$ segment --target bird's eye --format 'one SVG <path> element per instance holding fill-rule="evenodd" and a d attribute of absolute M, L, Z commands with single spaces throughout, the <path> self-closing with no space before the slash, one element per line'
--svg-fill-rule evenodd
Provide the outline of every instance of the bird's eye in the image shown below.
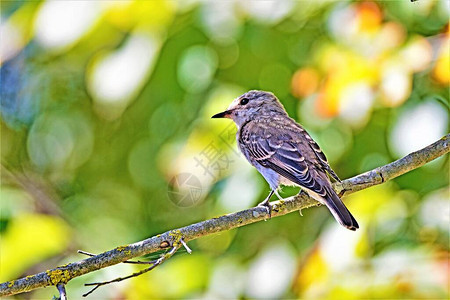
<path fill-rule="evenodd" d="M 250 100 L 246 98 L 242 98 L 244 99 L 241 99 L 240 104 L 242 105 L 246 105 L 249 101 Z"/>

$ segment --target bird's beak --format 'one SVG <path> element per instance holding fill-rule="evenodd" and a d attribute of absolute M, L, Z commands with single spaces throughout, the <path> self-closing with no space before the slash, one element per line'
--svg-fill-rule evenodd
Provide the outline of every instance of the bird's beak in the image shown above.
<path fill-rule="evenodd" d="M 230 116 L 232 111 L 230 110 L 226 110 L 226 111 L 219 113 L 216 114 L 211 117 L 212 118 L 230 118 Z"/>

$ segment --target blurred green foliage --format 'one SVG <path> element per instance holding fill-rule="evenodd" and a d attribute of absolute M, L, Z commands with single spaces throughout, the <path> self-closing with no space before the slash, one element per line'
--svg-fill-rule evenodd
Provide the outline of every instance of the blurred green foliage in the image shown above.
<path fill-rule="evenodd" d="M 234 140 L 235 127 L 227 121 L 209 119 L 211 115 L 225 109 L 232 99 L 252 88 L 275 92 L 291 116 L 300 122 L 320 144 L 338 175 L 344 179 L 387 163 L 436 140 L 448 132 L 449 82 L 449 9 L 447 1 L 329 2 L 262 1 L 2 1 L 1 98 L 1 144 L 2 174 L 0 230 L 2 236 L 0 278 L 5 281 L 79 259 L 76 248 L 96 253 L 195 222 L 257 204 L 270 190 L 260 175 L 238 154 Z M 379 298 L 448 298 L 449 222 L 448 156 L 388 183 L 347 197 L 348 206 L 362 227 L 356 234 L 341 228 L 324 208 L 304 210 L 303 217 L 293 214 L 190 242 L 193 254 L 179 253 L 164 265 L 146 275 L 95 292 L 92 297 L 137 299 L 162 298 L 297 298 L 338 299 Z M 67 286 L 70 297 L 79 298 L 86 290 L 82 283 L 123 276 L 138 268 L 133 266 L 118 266 L 75 279 Z M 32 298 L 50 297 L 57 290 L 46 289 L 33 292 Z M 298 190 L 285 188 L 281 194 L 289 196 Z"/>

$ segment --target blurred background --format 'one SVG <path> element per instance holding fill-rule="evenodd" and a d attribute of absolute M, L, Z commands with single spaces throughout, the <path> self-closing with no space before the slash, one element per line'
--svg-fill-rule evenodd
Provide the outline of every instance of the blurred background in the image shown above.
<path fill-rule="evenodd" d="M 432 0 L 373 2 L 325 1 L 1 1 L 1 156 L 0 281 L 10 280 L 84 258 L 76 249 L 97 253 L 191 223 L 254 206 L 270 192 L 267 184 L 236 150 L 234 124 L 229 120 L 210 120 L 211 115 L 224 110 L 234 98 L 253 88 L 275 92 L 291 116 L 306 128 L 328 156 L 332 168 L 344 179 L 390 162 L 433 142 L 448 133 L 450 66 L 449 2 Z M 346 203 L 362 228 L 353 233 L 338 225 L 324 206 L 247 226 L 190 242 L 193 254 L 181 250 L 169 261 L 146 275 L 96 290 L 90 299 L 201 298 L 205 299 L 306 298 L 316 299 L 405 298 L 449 298 L 449 217 L 450 213 L 448 155 L 390 182 L 346 197 Z M 139 270 L 139 266 L 119 265 L 75 279 L 67 285 L 69 296 L 76 299 L 88 290 L 83 283 L 112 279 Z M 58 292 L 52 287 L 15 297 L 19 299 L 48 299 Z M 299 191 L 285 188 L 281 194 L 286 197 Z"/>

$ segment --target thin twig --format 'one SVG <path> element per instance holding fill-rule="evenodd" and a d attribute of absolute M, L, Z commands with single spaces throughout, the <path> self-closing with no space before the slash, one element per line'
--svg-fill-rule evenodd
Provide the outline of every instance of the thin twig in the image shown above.
<path fill-rule="evenodd" d="M 182 239 L 184 238 L 181 238 L 180 241 L 184 248 L 186 249 L 187 253 L 191 254 L 192 252 L 192 250 L 188 247 L 187 243 Z"/>
<path fill-rule="evenodd" d="M 124 261 L 121 263 L 134 264 L 153 264 L 158 260 L 144 261 L 139 261 L 141 260 L 134 261 L 126 260 L 128 261 Z M 78 250 L 77 253 L 83 254 L 92 257 L 96 256 L 96 254 L 91 253 L 81 250 Z"/>
<path fill-rule="evenodd" d="M 149 267 L 138 272 L 137 272 L 125 277 L 120 277 L 109 281 L 90 283 L 85 284 L 85 286 L 96 286 L 93 288 L 88 292 L 84 294 L 83 293 L 83 297 L 87 297 L 89 295 L 101 286 L 109 284 L 116 282 L 119 282 L 130 278 L 139 276 L 152 270 L 163 263 L 163 262 L 172 257 L 175 252 L 180 248 L 180 244 L 174 244 L 170 251 L 164 254 Z"/>
<path fill-rule="evenodd" d="M 0 284 L 0 296 L 8 296 L 60 283 L 64 284 L 76 277 L 138 257 L 163 250 L 173 246 L 175 241 L 179 242 L 181 238 L 186 242 L 205 236 L 220 232 L 229 230 L 267 219 L 267 210 L 262 207 L 254 207 L 249 209 L 207 220 L 169 231 L 129 245 L 118 247 L 104 253 L 33 275 Z M 412 153 L 394 162 L 343 181 L 334 185 L 335 190 L 339 193 L 349 194 L 376 185 L 384 183 L 421 166 L 449 152 L 450 133 L 434 143 L 418 151 Z M 280 201 L 271 202 L 272 208 L 272 218 L 280 216 L 309 207 L 315 206 L 319 203 L 303 193 Z"/>
<path fill-rule="evenodd" d="M 65 288 L 65 285 L 61 283 L 57 284 L 56 286 L 58 290 L 60 295 L 59 300 L 67 300 L 67 296 Z"/>

